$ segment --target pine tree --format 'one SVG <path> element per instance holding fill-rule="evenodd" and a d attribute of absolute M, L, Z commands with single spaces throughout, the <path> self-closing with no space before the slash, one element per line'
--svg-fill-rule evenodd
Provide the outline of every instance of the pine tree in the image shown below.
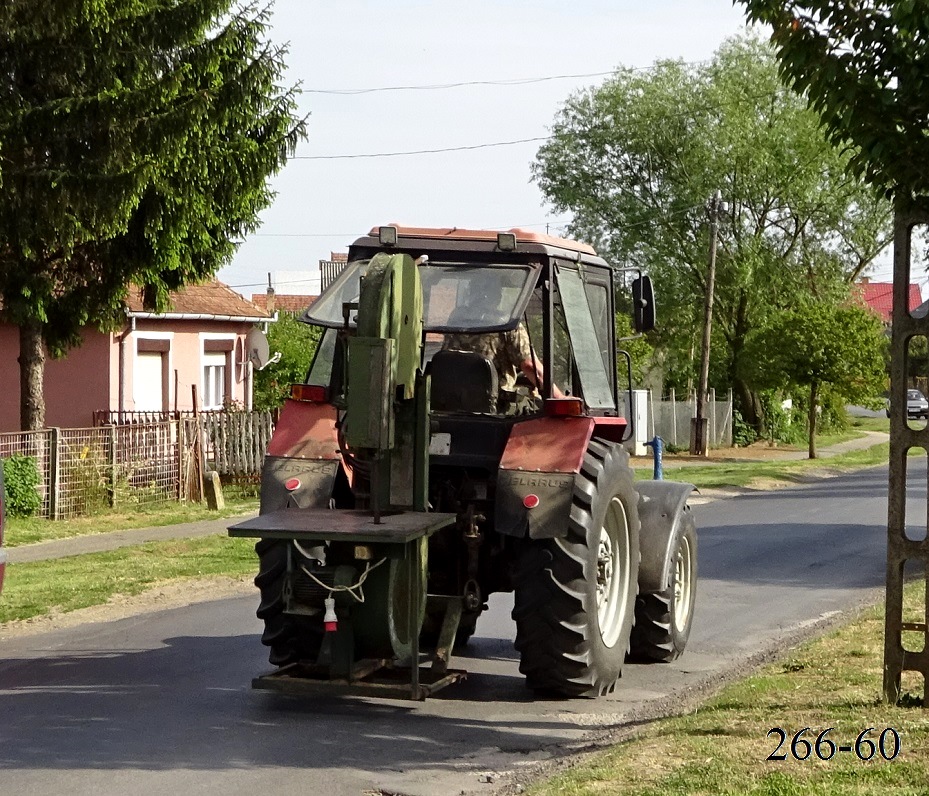
<path fill-rule="evenodd" d="M 0 14 L 0 318 L 20 328 L 21 422 L 25 430 L 44 426 L 42 387 L 44 349 L 57 356 L 80 342 L 82 328 L 118 329 L 124 322 L 128 291 L 141 289 L 147 308 L 162 310 L 171 290 L 209 277 L 231 258 L 238 240 L 256 227 L 258 213 L 272 201 L 267 178 L 281 169 L 306 130 L 296 113 L 295 90 L 280 87 L 285 51 L 265 41 L 270 8 L 221 0 L 4 0 Z"/>

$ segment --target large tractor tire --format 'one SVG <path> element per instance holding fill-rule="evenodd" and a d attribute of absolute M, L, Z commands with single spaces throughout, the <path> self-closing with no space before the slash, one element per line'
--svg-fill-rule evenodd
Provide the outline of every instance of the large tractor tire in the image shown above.
<path fill-rule="evenodd" d="M 619 677 L 629 648 L 637 586 L 640 523 L 637 510 L 638 500 L 626 451 L 618 445 L 592 439 L 575 482 L 574 498 L 566 535 L 555 539 L 527 540 L 521 554 L 516 578 L 513 616 L 517 626 L 515 645 L 521 656 L 520 669 L 531 689 L 569 696 L 596 696 L 612 692 Z"/>
<path fill-rule="evenodd" d="M 671 562 L 669 582 L 666 588 L 659 592 L 639 594 L 636 602 L 635 623 L 631 638 L 631 658 L 648 662 L 669 662 L 678 658 L 685 649 L 692 625 L 697 583 L 697 540 L 694 520 L 690 507 L 685 507 L 671 543 Z"/>
<path fill-rule="evenodd" d="M 260 539 L 255 547 L 259 560 L 259 571 L 254 581 L 260 592 L 260 602 L 257 612 L 258 618 L 264 621 L 265 627 L 261 639 L 262 643 L 270 647 L 269 660 L 272 665 L 283 666 L 302 661 L 315 662 L 318 657 L 324 633 L 322 613 L 311 616 L 284 614 L 283 586 L 286 579 L 288 546 L 293 546 L 289 540 L 269 539 Z M 301 558 L 300 553 L 294 548 L 291 555 Z"/>

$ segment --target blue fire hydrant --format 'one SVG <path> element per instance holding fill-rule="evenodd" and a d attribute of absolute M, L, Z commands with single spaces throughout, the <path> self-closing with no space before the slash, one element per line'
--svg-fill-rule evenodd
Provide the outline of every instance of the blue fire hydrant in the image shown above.
<path fill-rule="evenodd" d="M 653 452 L 653 480 L 663 480 L 663 441 L 661 437 L 656 435 L 651 441 L 645 442 L 646 445 L 652 448 Z"/>

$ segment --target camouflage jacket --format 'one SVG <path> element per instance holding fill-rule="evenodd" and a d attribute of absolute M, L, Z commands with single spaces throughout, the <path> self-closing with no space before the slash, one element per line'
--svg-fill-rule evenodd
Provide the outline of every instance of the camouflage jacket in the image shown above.
<path fill-rule="evenodd" d="M 515 330 L 480 334 L 469 334 L 455 333 L 446 335 L 443 349 L 474 352 L 480 354 L 492 362 L 497 370 L 500 390 L 515 391 L 517 377 L 522 371 L 522 363 L 528 360 L 532 362 L 532 353 L 528 333 L 522 323 Z"/>

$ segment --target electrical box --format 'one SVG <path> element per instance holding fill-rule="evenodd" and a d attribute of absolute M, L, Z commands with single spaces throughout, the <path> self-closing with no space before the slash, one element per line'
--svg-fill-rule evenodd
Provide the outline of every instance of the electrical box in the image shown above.
<path fill-rule="evenodd" d="M 635 456 L 647 456 L 649 451 L 645 443 L 649 440 L 648 391 L 644 390 L 633 390 L 632 397 L 631 419 L 634 425 L 634 435 L 632 440 L 631 453 Z"/>

